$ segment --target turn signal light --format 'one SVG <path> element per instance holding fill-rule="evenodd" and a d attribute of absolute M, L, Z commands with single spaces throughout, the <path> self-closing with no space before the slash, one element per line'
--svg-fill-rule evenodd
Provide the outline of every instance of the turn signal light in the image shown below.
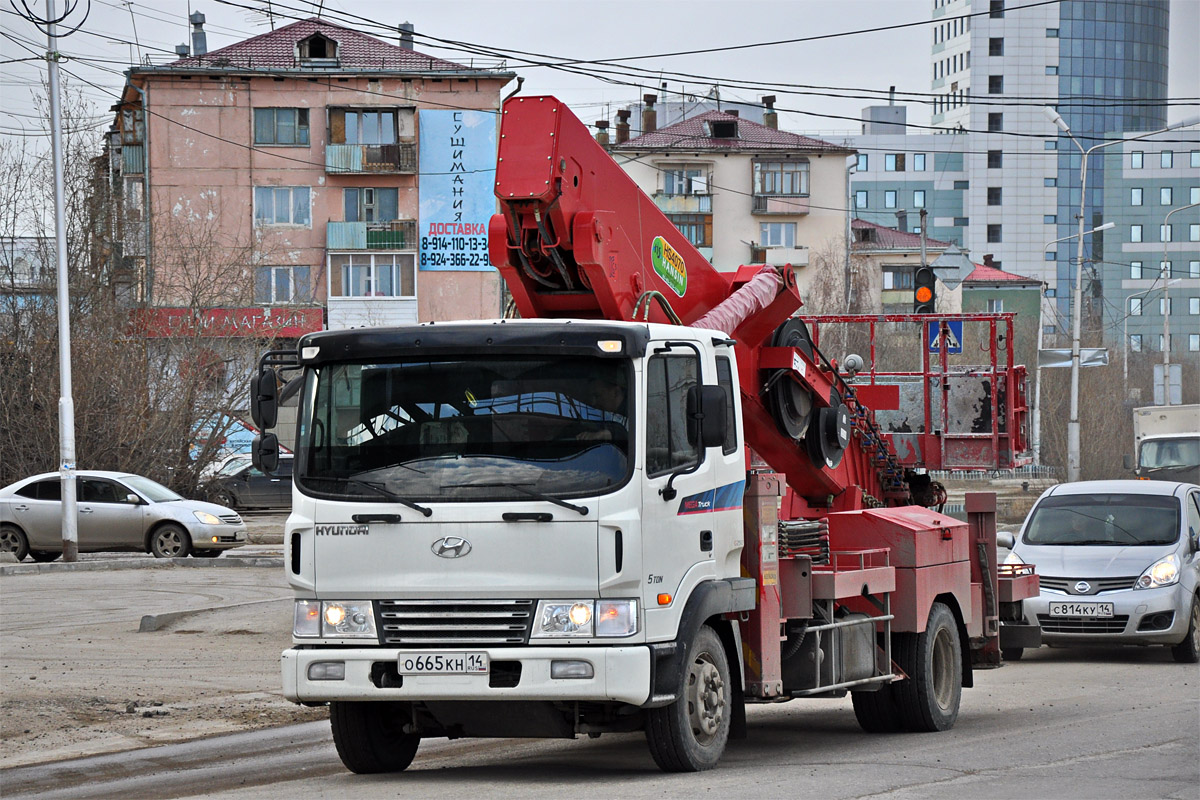
<path fill-rule="evenodd" d="M 671 594 L 667 593 L 661 593 L 657 595 L 657 603 L 661 606 L 669 605 L 672 601 L 673 598 Z"/>

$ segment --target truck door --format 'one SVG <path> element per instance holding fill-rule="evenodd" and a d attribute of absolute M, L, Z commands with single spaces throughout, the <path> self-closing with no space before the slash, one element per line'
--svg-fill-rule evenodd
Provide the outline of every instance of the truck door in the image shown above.
<path fill-rule="evenodd" d="M 662 347 L 648 359 L 645 372 L 646 380 L 645 427 L 642 537 L 643 541 L 643 563 L 648 633 L 655 634 L 655 616 L 665 625 L 677 618 L 679 609 L 673 609 L 683 578 L 696 563 L 712 559 L 712 523 L 716 484 L 714 459 L 705 460 L 704 453 L 697 443 L 689 441 L 686 413 L 688 391 L 702 382 L 701 357 L 696 346 L 672 344 L 669 349 Z M 669 609 L 673 612 L 665 615 L 655 614 Z M 666 603 L 661 595 L 672 595 Z"/>

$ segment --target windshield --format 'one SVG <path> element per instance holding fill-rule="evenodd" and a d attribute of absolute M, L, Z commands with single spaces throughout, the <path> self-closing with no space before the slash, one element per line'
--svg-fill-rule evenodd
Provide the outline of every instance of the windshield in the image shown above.
<path fill-rule="evenodd" d="M 384 363 L 324 365 L 308 372 L 298 442 L 297 484 L 317 494 L 379 498 L 374 487 L 413 501 L 528 500 L 531 492 L 559 497 L 576 497 L 610 490 L 627 481 L 631 460 L 627 399 L 631 370 L 628 360 L 608 358 L 511 356 L 446 360 L 402 360 Z"/>
<path fill-rule="evenodd" d="M 232 459 L 219 468 L 217 474 L 221 476 L 227 476 L 235 474 L 251 464 L 252 460 L 250 457 Z"/>
<path fill-rule="evenodd" d="M 126 484 L 140 494 L 149 502 L 154 503 L 180 500 L 184 498 L 162 485 L 150 479 L 140 476 L 129 476 L 122 479 Z"/>
<path fill-rule="evenodd" d="M 1023 542 L 1032 545 L 1097 545 L 1136 546 L 1167 545 L 1176 541 L 1180 533 L 1178 500 L 1173 497 L 1130 494 L 1074 495 L 1045 498 L 1034 510 L 1023 535 Z"/>
<path fill-rule="evenodd" d="M 1178 439 L 1169 439 L 1151 440 L 1143 442 L 1141 450 L 1141 466 L 1148 469 L 1168 467 L 1186 467 L 1200 465 L 1200 438 L 1180 438 Z"/>

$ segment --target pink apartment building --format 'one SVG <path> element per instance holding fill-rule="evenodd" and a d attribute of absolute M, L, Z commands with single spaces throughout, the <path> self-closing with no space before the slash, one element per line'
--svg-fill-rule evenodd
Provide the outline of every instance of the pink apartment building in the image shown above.
<path fill-rule="evenodd" d="M 114 256 L 127 278 L 127 288 L 149 308 L 142 318 L 145 335 L 296 336 L 309 330 L 447 319 L 496 317 L 502 313 L 500 281 L 486 259 L 486 220 L 496 209 L 492 189 L 501 90 L 515 75 L 495 67 L 466 66 L 414 52 L 410 33 L 398 29 L 401 47 L 313 17 L 209 53 L 200 46 L 171 64 L 130 68 L 108 146 L 113 189 L 123 207 Z M 203 15 L 192 15 L 194 27 L 202 31 Z"/>

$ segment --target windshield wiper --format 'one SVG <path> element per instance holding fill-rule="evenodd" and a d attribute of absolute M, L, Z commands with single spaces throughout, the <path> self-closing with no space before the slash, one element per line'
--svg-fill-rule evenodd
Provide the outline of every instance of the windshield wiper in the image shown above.
<path fill-rule="evenodd" d="M 483 483 L 471 483 L 451 485 L 444 488 L 511 488 L 525 495 L 539 499 L 567 509 L 575 511 L 585 517 L 589 512 L 587 507 L 571 503 L 532 489 L 526 488 L 524 485 L 498 482 L 485 482 Z"/>
<path fill-rule="evenodd" d="M 348 484 L 352 484 L 370 489 L 392 501 L 397 502 L 421 513 L 426 517 L 432 516 L 432 509 L 409 500 L 389 490 L 375 482 L 371 482 L 351 477 L 342 479 Z"/>

